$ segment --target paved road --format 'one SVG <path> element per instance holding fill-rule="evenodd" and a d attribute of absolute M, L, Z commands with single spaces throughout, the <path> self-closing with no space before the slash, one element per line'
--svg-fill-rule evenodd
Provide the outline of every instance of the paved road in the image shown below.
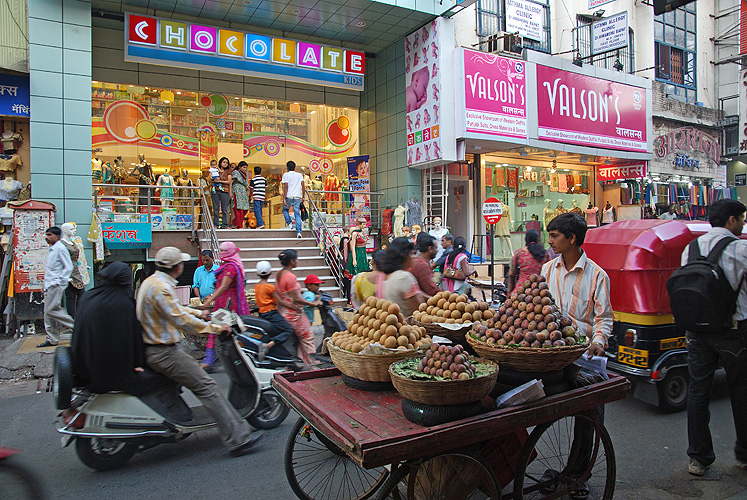
<path fill-rule="evenodd" d="M 61 449 L 53 424 L 55 413 L 50 393 L 15 396 L 6 391 L 0 402 L 0 445 L 20 448 L 25 460 L 37 470 L 53 499 L 95 500 L 170 499 L 222 499 L 283 500 L 295 498 L 286 482 L 283 466 L 283 451 L 288 432 L 294 420 L 292 413 L 282 426 L 269 432 L 254 452 L 241 458 L 230 458 L 213 432 L 199 434 L 177 444 L 158 447 L 137 455 L 125 468 L 105 473 L 91 471 L 79 462 L 72 448 Z M 713 469 L 703 478 L 695 478 L 687 473 L 685 414 L 664 415 L 654 408 L 634 400 L 616 402 L 607 406 L 607 424 L 616 450 L 618 477 L 615 498 L 625 500 L 671 500 L 684 498 L 721 499 L 747 499 L 747 473 L 733 468 L 734 431 L 728 399 L 723 390 L 723 379 L 718 379 L 716 401 L 712 406 L 712 426 L 718 459 Z"/>

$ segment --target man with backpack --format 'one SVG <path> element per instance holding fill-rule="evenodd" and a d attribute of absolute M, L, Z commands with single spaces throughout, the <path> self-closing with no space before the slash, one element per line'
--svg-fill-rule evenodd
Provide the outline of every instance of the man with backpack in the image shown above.
<path fill-rule="evenodd" d="M 677 324 L 686 328 L 686 337 L 689 380 L 687 412 L 688 420 L 688 437 L 689 473 L 701 477 L 716 459 L 709 426 L 709 404 L 714 373 L 721 361 L 726 373 L 737 437 L 735 448 L 736 467 L 747 471 L 747 293 L 743 282 L 747 276 L 747 241 L 736 238 L 742 233 L 747 206 L 736 200 L 723 198 L 710 205 L 709 218 L 712 229 L 685 248 L 682 257 L 682 268 L 675 271 L 667 284 L 673 313 Z M 699 296 L 697 288 L 702 290 Z"/>

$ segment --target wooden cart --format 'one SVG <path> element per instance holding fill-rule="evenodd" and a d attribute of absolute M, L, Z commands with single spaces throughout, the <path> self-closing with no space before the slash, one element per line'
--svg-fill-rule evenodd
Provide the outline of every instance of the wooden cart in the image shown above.
<path fill-rule="evenodd" d="M 405 420 L 401 407 L 402 398 L 396 391 L 366 392 L 352 389 L 343 384 L 337 368 L 275 375 L 272 385 L 301 416 L 293 429 L 286 447 L 285 468 L 292 490 L 302 499 L 431 499 L 454 500 L 473 498 L 501 498 L 501 492 L 513 480 L 513 493 L 503 493 L 503 498 L 569 498 L 571 493 L 588 486 L 589 499 L 612 499 L 615 482 L 615 459 L 611 441 L 598 415 L 597 407 L 627 397 L 629 383 L 624 377 L 614 376 L 608 380 L 522 405 L 493 411 L 431 427 L 423 427 Z"/>

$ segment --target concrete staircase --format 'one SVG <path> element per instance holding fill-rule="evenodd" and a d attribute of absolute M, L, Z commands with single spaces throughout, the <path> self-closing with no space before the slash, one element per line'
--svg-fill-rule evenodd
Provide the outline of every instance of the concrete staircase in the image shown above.
<path fill-rule="evenodd" d="M 285 249 L 293 248 L 298 254 L 298 265 L 294 270 L 302 289 L 306 289 L 303 281 L 309 274 L 315 274 L 322 280 L 321 291 L 329 293 L 333 298 L 335 306 L 342 306 L 346 303 L 330 269 L 326 264 L 315 239 L 308 230 L 304 230 L 300 239 L 296 237 L 295 229 L 241 229 L 227 230 L 223 229 L 215 231 L 219 242 L 232 241 L 240 248 L 240 255 L 243 262 L 247 280 L 246 284 L 247 288 L 253 288 L 259 279 L 255 271 L 258 261 L 267 260 L 272 264 L 273 274 L 270 280 L 274 284 L 276 274 L 282 267 L 278 259 L 278 254 Z M 201 248 L 208 248 L 206 242 L 201 242 Z"/>

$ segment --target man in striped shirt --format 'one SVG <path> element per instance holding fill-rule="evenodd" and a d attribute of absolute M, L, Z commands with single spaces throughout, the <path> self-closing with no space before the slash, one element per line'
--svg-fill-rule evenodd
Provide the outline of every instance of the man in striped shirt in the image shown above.
<path fill-rule="evenodd" d="M 582 247 L 587 229 L 586 223 L 582 217 L 572 212 L 567 212 L 554 217 L 546 228 L 549 234 L 549 244 L 554 252 L 561 255 L 543 265 L 541 273 L 546 279 L 551 293 L 562 313 L 568 315 L 579 334 L 591 338 L 587 354 L 590 358 L 595 355 L 603 356 L 613 327 L 613 315 L 610 299 L 610 288 L 609 277 L 603 269 L 587 257 Z M 577 419 L 574 428 L 574 439 L 572 447 L 578 450 L 576 460 L 570 466 L 568 473 L 580 475 L 584 473 L 591 458 L 595 432 L 594 425 L 587 421 Z M 578 500 L 586 499 L 590 494 L 587 481 L 577 485 L 570 493 L 571 498 Z M 603 424 L 604 407 L 596 408 Z"/>
<path fill-rule="evenodd" d="M 252 189 L 253 203 L 253 209 L 257 223 L 257 229 L 264 229 L 264 224 L 262 214 L 262 207 L 264 203 L 266 194 L 266 187 L 267 183 L 265 178 L 261 174 L 261 167 L 258 166 L 254 168 L 254 175 L 250 182 L 250 188 Z"/>

